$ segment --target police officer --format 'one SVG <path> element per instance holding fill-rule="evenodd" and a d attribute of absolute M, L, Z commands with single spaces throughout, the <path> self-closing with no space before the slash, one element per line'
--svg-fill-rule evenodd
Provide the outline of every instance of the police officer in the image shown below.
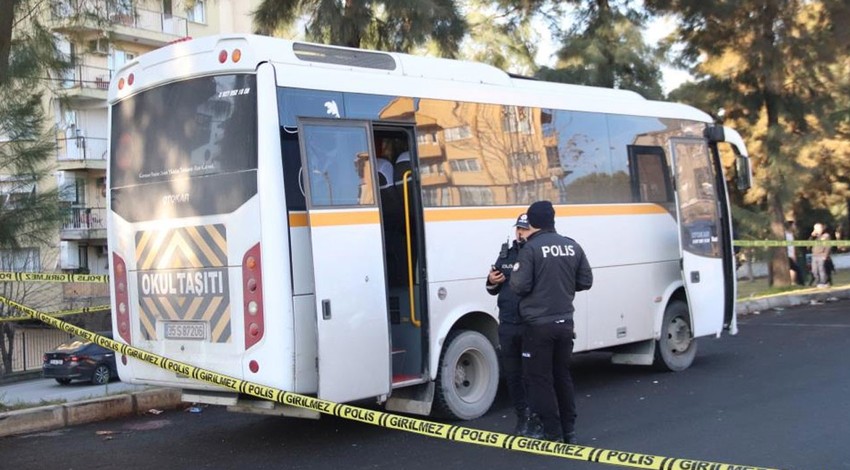
<path fill-rule="evenodd" d="M 525 246 L 520 250 L 510 281 L 510 286 L 520 298 L 520 314 L 525 326 L 523 337 L 523 365 L 525 369 L 528 393 L 532 410 L 542 420 L 542 429 L 530 429 L 526 436 L 576 444 L 575 428 L 576 410 L 570 367 L 574 336 L 573 301 L 576 291 L 587 290 L 592 286 L 592 271 L 582 248 L 575 240 L 559 235 L 554 228 L 554 209 L 550 201 L 538 201 L 529 206 L 527 213 L 530 229 Z"/>
<path fill-rule="evenodd" d="M 492 295 L 498 295 L 497 303 L 499 311 L 499 353 L 509 395 L 517 415 L 517 423 L 514 434 L 526 434 L 531 415 L 526 397 L 526 392 L 522 374 L 522 354 L 521 343 L 523 330 L 518 311 L 519 299 L 507 283 L 509 280 L 520 249 L 524 242 L 529 226 L 526 214 L 521 214 L 517 219 L 515 225 L 515 240 L 510 244 L 504 243 L 496 260 L 492 266 L 486 282 L 487 291 Z"/>

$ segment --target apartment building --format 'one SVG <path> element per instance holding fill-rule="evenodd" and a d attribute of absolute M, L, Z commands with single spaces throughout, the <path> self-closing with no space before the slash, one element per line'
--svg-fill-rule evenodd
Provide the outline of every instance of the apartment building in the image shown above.
<path fill-rule="evenodd" d="M 112 76 L 123 64 L 144 53 L 177 41 L 220 33 L 248 33 L 252 31 L 251 12 L 259 6 L 260 0 L 195 0 L 190 7 L 184 0 L 138 0 L 129 5 L 101 0 L 65 0 L 44 13 L 44 22 L 59 37 L 61 49 L 73 58 L 73 66 L 54 86 L 46 103 L 48 116 L 53 116 L 56 133 L 55 183 L 60 189 L 60 203 L 66 215 L 55 239 L 55 246 L 33 247 L 2 253 L 2 270 L 90 273 L 108 274 L 106 239 L 106 169 L 108 149 L 107 91 Z M 30 305 L 50 311 L 81 306 L 108 304 L 108 290 L 106 285 L 74 284 L 38 287 L 28 298 Z M 53 180 L 38 185 L 51 186 Z"/>

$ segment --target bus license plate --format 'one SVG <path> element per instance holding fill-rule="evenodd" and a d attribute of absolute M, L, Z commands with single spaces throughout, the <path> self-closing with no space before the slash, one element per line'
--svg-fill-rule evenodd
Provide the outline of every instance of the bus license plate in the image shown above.
<path fill-rule="evenodd" d="M 189 339 L 202 340 L 206 338 L 206 326 L 204 323 L 196 322 L 167 322 L 164 326 L 165 339 Z"/>

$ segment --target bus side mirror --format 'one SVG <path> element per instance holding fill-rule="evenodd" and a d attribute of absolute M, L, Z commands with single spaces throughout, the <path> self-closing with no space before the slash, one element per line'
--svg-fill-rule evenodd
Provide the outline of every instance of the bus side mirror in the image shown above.
<path fill-rule="evenodd" d="M 752 183 L 751 178 L 751 174 L 750 161 L 748 157 L 741 155 L 737 155 L 736 160 L 736 185 L 739 190 L 743 191 L 749 189 Z"/>

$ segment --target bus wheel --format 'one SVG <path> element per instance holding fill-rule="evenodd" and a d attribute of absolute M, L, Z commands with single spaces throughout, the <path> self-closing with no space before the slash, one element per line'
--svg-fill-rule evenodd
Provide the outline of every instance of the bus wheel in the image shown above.
<path fill-rule="evenodd" d="M 494 400 L 498 384 L 498 361 L 493 345 L 480 333 L 468 329 L 451 332 L 447 338 L 439 366 L 434 404 L 434 413 L 445 418 L 468 420 L 478 418 L 488 411 Z"/>
<path fill-rule="evenodd" d="M 654 365 L 660 370 L 669 371 L 681 371 L 688 368 L 694 360 L 697 350 L 697 343 L 691 327 L 689 311 L 686 302 L 677 300 L 670 303 L 666 308 L 661 329 L 661 335 L 656 345 Z"/>

